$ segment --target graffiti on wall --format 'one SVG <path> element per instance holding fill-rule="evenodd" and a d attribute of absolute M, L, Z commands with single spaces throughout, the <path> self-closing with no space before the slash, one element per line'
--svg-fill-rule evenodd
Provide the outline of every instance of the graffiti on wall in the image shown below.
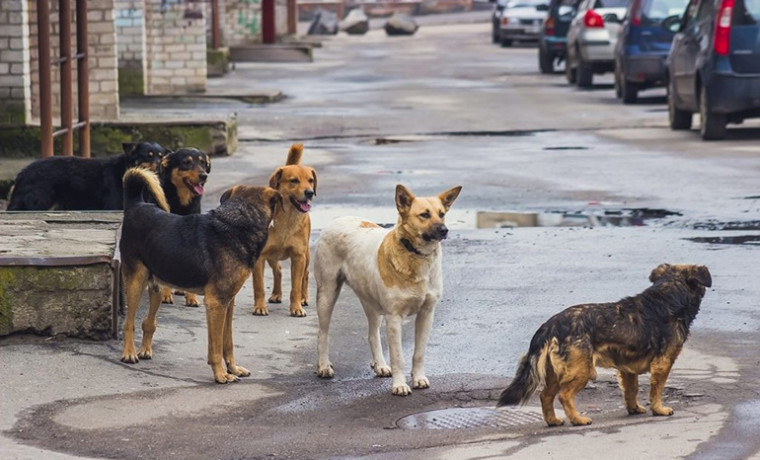
<path fill-rule="evenodd" d="M 260 29 L 260 20 L 259 16 L 260 12 L 260 0 L 238 0 L 239 4 L 238 9 L 238 16 L 237 20 L 238 26 L 250 35 L 255 35 L 259 33 Z"/>

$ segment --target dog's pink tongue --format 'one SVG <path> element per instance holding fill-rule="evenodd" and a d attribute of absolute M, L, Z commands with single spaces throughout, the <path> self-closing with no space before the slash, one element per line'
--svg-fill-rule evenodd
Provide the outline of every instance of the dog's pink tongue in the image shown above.
<path fill-rule="evenodd" d="M 309 212 L 311 208 L 311 203 L 307 201 L 308 202 L 300 202 L 298 203 L 300 208 L 303 212 Z"/>
<path fill-rule="evenodd" d="M 204 189 L 203 185 L 199 184 L 195 185 L 193 187 L 194 192 L 198 195 L 203 195 L 204 191 Z"/>

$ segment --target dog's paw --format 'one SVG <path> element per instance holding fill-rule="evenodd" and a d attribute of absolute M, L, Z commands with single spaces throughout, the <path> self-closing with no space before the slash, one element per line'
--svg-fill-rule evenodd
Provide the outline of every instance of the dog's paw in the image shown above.
<path fill-rule="evenodd" d="M 653 415 L 658 416 L 669 416 L 673 415 L 674 412 L 672 408 L 664 406 L 659 406 L 661 407 L 653 407 L 652 409 Z"/>
<path fill-rule="evenodd" d="M 329 364 L 325 366 L 320 366 L 317 372 L 318 377 L 321 378 L 326 379 L 330 379 L 334 377 L 334 370 L 332 365 L 330 364 Z"/>
<path fill-rule="evenodd" d="M 247 377 L 251 375 L 251 372 L 245 368 L 240 366 L 234 365 L 236 366 L 228 366 L 228 371 L 229 373 L 239 377 Z"/>
<path fill-rule="evenodd" d="M 587 417 L 579 416 L 578 416 L 573 419 L 571 419 L 571 423 L 575 426 L 580 426 L 589 425 L 592 423 L 592 419 Z"/>
<path fill-rule="evenodd" d="M 273 294 L 269 297 L 268 302 L 271 303 L 278 304 L 282 303 L 282 294 Z"/>
<path fill-rule="evenodd" d="M 304 299 L 301 301 L 301 305 L 304 306 L 308 306 L 309 304 L 308 299 Z"/>
<path fill-rule="evenodd" d="M 307 316 L 307 314 L 305 310 L 299 305 L 296 307 L 292 307 L 291 305 L 290 311 L 290 315 L 293 317 L 303 317 Z"/>
<path fill-rule="evenodd" d="M 218 375 L 215 375 L 215 381 L 220 384 L 226 384 L 230 383 L 237 382 L 240 380 L 238 376 L 228 373 L 222 373 Z"/>
<path fill-rule="evenodd" d="M 152 355 L 153 353 L 152 348 L 145 348 L 141 347 L 137 355 L 139 359 L 149 360 L 152 359 Z"/>
<path fill-rule="evenodd" d="M 381 377 L 391 377 L 392 375 L 391 368 L 385 364 L 379 365 L 378 364 L 374 362 L 370 364 L 376 375 L 376 376 Z"/>
<path fill-rule="evenodd" d="M 561 426 L 564 424 L 564 420 L 561 418 L 554 416 L 556 417 L 545 419 L 545 421 L 549 427 Z"/>
<path fill-rule="evenodd" d="M 139 362 L 139 359 L 137 355 L 134 351 L 128 352 L 124 352 L 121 358 L 121 362 L 129 364 L 135 364 Z"/>
<path fill-rule="evenodd" d="M 186 306 L 196 308 L 200 307 L 200 305 L 197 296 L 193 294 L 185 294 L 185 304 Z"/>
<path fill-rule="evenodd" d="M 430 387 L 430 385 L 429 380 L 425 377 L 423 376 L 418 378 L 414 377 L 413 378 L 413 388 L 416 389 L 426 389 Z"/>
<path fill-rule="evenodd" d="M 629 415 L 637 415 L 646 413 L 646 408 L 640 405 L 636 405 L 638 406 L 634 408 L 627 408 L 627 411 Z"/>
<path fill-rule="evenodd" d="M 397 385 L 393 385 L 392 390 L 392 394 L 398 396 L 407 396 L 411 394 L 412 392 L 411 388 L 405 383 Z"/>
<path fill-rule="evenodd" d="M 253 315 L 260 316 L 268 316 L 269 314 L 268 308 L 266 306 L 262 307 L 254 307 L 252 313 Z"/>
<path fill-rule="evenodd" d="M 161 303 L 164 304 L 174 304 L 173 297 L 171 291 L 168 291 L 168 293 L 162 293 L 161 298 Z"/>

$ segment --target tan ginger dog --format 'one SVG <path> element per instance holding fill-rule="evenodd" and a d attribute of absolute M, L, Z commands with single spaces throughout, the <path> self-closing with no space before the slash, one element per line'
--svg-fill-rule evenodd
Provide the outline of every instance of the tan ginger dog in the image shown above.
<path fill-rule="evenodd" d="M 317 177 L 314 169 L 300 164 L 303 151 L 303 144 L 293 144 L 289 150 L 285 166 L 279 167 L 270 178 L 270 187 L 279 191 L 283 199 L 275 211 L 273 222 L 266 245 L 253 270 L 254 292 L 253 315 L 268 315 L 269 311 L 265 302 L 264 267 L 265 260 L 272 267 L 274 283 L 269 303 L 282 303 L 282 279 L 281 260 L 291 259 L 290 315 L 296 317 L 307 316 L 303 306 L 308 305 L 308 285 L 310 253 L 310 239 L 311 227 L 308 213 L 311 208 L 311 199 L 316 195 Z"/>
<path fill-rule="evenodd" d="M 425 374 L 424 355 L 433 320 L 435 306 L 442 293 L 442 252 L 441 241 L 447 237 L 448 230 L 445 224 L 445 215 L 461 191 L 461 187 L 454 187 L 437 196 L 416 198 L 404 185 L 397 185 L 395 200 L 399 215 L 397 225 L 390 231 L 357 217 L 340 217 L 322 231 L 315 249 L 315 278 L 317 285 L 317 309 L 319 321 L 318 346 L 318 377 L 331 379 L 334 374 L 328 351 L 328 332 L 333 309 L 344 282 L 350 286 L 359 299 L 368 320 L 369 330 L 368 337 L 372 359 L 371 366 L 378 377 L 392 377 L 392 395 L 408 396 L 412 391 L 406 382 L 402 344 L 402 322 L 407 316 L 415 315 L 415 344 L 412 368 L 413 388 L 428 388 L 430 384 Z M 388 346 L 391 364 L 390 369 L 384 360 L 380 338 L 380 326 L 383 316 L 386 322 Z"/>

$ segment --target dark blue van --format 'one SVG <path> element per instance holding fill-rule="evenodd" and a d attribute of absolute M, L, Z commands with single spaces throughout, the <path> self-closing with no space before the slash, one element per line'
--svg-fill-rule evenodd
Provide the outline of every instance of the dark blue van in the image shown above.
<path fill-rule="evenodd" d="M 665 59 L 668 55 L 675 32 L 662 26 L 664 20 L 667 24 L 680 20 L 689 0 L 633 0 L 629 5 L 626 16 L 621 27 L 615 51 L 615 85 L 616 95 L 626 103 L 633 103 L 637 101 L 639 90 L 666 85 Z"/>
<path fill-rule="evenodd" d="M 546 74 L 555 72 L 555 65 L 565 60 L 566 52 L 567 36 L 570 24 L 577 11 L 577 7 L 581 0 L 551 0 L 548 9 L 547 16 L 541 27 L 539 35 L 538 58 L 540 71 Z"/>
<path fill-rule="evenodd" d="M 745 118 L 760 117 L 760 0 L 692 0 L 679 25 L 667 62 L 669 85 L 668 104 L 671 129 L 690 129 L 692 122 L 692 113 L 700 112 L 700 133 L 704 140 L 720 139 L 726 136 L 726 123 L 741 123 Z"/>

